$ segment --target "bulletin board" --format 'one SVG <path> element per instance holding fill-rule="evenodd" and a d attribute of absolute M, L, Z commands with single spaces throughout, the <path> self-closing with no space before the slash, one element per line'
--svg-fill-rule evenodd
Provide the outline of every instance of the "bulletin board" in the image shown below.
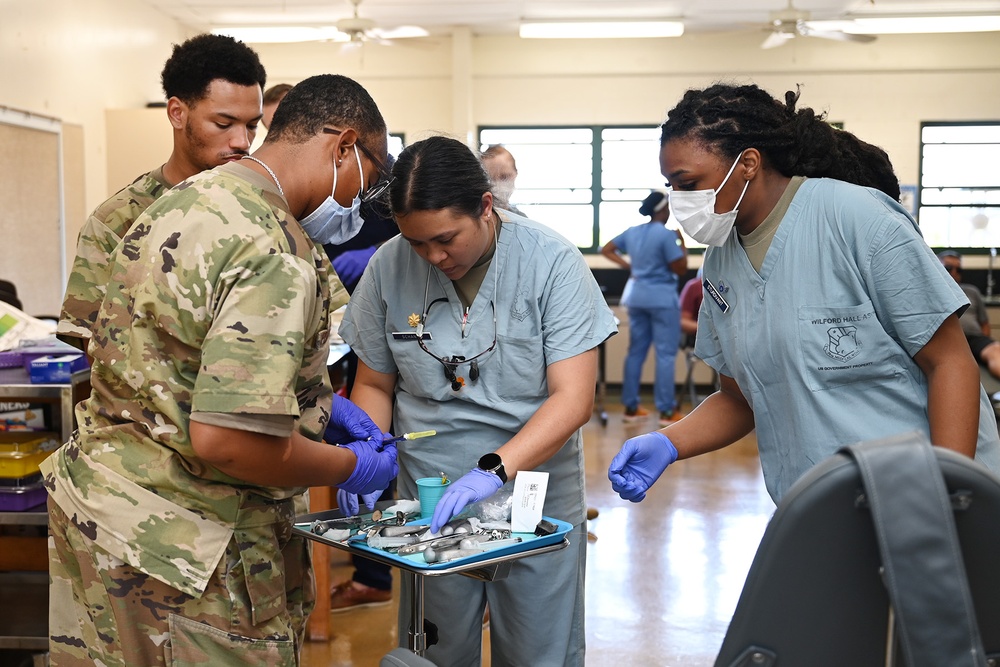
<path fill-rule="evenodd" d="M 65 281 L 65 251 L 62 172 L 61 122 L 0 107 L 0 236 L 0 277 L 15 284 L 24 310 L 31 315 L 58 315 Z"/>

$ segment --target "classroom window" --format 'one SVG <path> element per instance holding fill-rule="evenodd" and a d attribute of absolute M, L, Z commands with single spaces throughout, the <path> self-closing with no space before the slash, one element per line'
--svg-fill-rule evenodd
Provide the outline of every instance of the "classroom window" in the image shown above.
<path fill-rule="evenodd" d="M 387 146 L 389 155 L 393 155 L 393 158 L 397 158 L 402 150 L 405 146 L 405 135 L 401 133 L 390 133 L 388 135 Z"/>
<path fill-rule="evenodd" d="M 652 189 L 664 189 L 664 180 L 659 171 L 659 128 L 655 126 L 637 127 L 588 126 L 584 127 L 482 127 L 479 134 L 481 151 L 493 144 L 502 144 L 511 152 L 517 164 L 518 176 L 511 202 L 528 217 L 551 227 L 577 245 L 582 251 L 594 253 L 605 243 L 627 228 L 647 220 L 637 212 L 639 205 Z"/>
<path fill-rule="evenodd" d="M 927 122 L 921 125 L 921 161 L 918 191 L 918 220 L 927 243 L 934 248 L 952 247 L 970 249 L 1000 248 L 1000 121 L 952 123 Z"/>

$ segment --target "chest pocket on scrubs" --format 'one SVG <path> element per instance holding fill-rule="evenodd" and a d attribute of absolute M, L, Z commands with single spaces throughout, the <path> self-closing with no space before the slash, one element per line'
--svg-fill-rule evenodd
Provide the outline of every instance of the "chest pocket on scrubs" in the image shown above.
<path fill-rule="evenodd" d="M 388 342 L 399 376 L 399 389 L 418 397 L 440 400 L 446 395 L 444 389 L 447 385 L 442 366 L 438 361 L 423 351 L 415 340 L 394 340 L 390 338 Z M 436 343 L 429 340 L 426 344 L 430 347 Z"/>
<path fill-rule="evenodd" d="M 876 382 L 888 380 L 902 371 L 901 349 L 886 332 L 876 316 L 873 306 L 870 301 L 857 306 L 841 307 L 800 307 L 798 315 L 799 349 L 802 355 L 805 378 L 811 391 L 822 391 L 860 382 Z"/>
<path fill-rule="evenodd" d="M 499 383 L 498 394 L 503 400 L 512 401 L 541 397 L 547 393 L 546 376 L 546 365 L 541 336 L 529 338 L 520 338 L 497 334 L 497 349 L 498 356 L 496 365 L 499 369 Z"/>

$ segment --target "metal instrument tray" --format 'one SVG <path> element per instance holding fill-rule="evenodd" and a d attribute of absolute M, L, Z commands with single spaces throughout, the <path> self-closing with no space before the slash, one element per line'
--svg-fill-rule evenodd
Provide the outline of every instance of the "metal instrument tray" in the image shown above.
<path fill-rule="evenodd" d="M 427 563 L 422 554 L 403 556 L 384 550 L 369 547 L 363 537 L 353 537 L 346 542 L 332 540 L 311 532 L 311 526 L 314 520 L 342 519 L 343 515 L 338 509 L 298 516 L 293 530 L 312 540 L 380 562 L 419 574 L 430 576 L 459 573 L 489 581 L 504 578 L 509 570 L 511 560 L 565 548 L 569 543 L 566 536 L 572 529 L 572 524 L 549 517 L 542 517 L 557 527 L 554 533 L 542 536 L 524 532 L 513 532 L 510 536 L 522 538 L 522 542 L 441 563 Z M 428 525 L 430 518 L 412 520 L 408 525 Z"/>

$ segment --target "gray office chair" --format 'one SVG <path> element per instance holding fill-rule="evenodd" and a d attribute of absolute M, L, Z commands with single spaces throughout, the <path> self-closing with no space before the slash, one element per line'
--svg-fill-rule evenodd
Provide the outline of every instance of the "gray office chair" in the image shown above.
<path fill-rule="evenodd" d="M 1000 479 L 972 460 L 948 450 L 931 447 L 922 433 L 906 435 L 855 445 L 816 465 L 786 493 L 765 531 L 715 664 L 719 667 L 959 667 L 984 667 L 1000 664 Z"/>
<path fill-rule="evenodd" d="M 422 657 L 418 656 L 408 649 L 397 647 L 387 654 L 380 660 L 379 667 L 435 667 L 434 663 Z"/>
<path fill-rule="evenodd" d="M 16 286 L 12 282 L 0 279 L 0 300 L 13 306 L 18 309 L 22 309 L 22 304 L 18 297 Z"/>

